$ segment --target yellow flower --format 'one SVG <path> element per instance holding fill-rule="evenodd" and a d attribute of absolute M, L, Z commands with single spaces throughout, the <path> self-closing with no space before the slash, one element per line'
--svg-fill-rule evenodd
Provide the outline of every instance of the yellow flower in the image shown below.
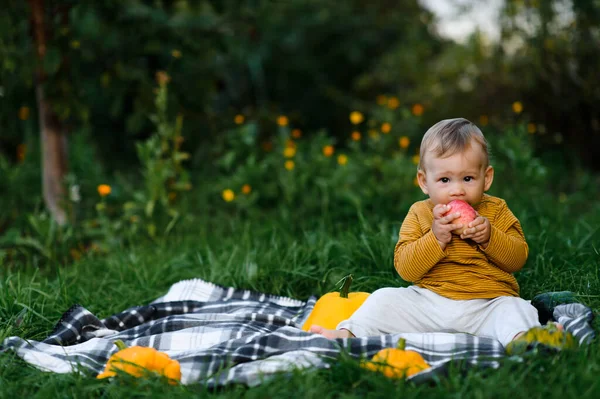
<path fill-rule="evenodd" d="M 70 45 L 73 49 L 77 49 L 80 48 L 80 42 L 78 40 L 75 40 L 71 41 Z"/>
<path fill-rule="evenodd" d="M 285 168 L 290 171 L 294 169 L 295 165 L 294 161 L 290 160 L 287 160 L 284 165 Z"/>
<path fill-rule="evenodd" d="M 417 154 L 413 156 L 412 159 L 413 164 L 418 165 L 420 161 L 420 156 Z"/>
<path fill-rule="evenodd" d="M 278 125 L 283 127 L 288 125 L 289 124 L 289 120 L 287 116 L 281 115 L 277 118 L 277 123 Z"/>
<path fill-rule="evenodd" d="M 327 145 L 323 147 L 323 154 L 327 157 L 329 157 L 333 155 L 335 150 L 334 151 L 334 147 L 331 145 Z"/>
<path fill-rule="evenodd" d="M 361 112 L 357 111 L 352 111 L 350 114 L 349 118 L 351 123 L 355 125 L 362 123 L 364 120 L 364 116 Z"/>
<path fill-rule="evenodd" d="M 390 132 L 392 127 L 390 123 L 386 122 L 381 125 L 381 129 L 382 133 L 387 134 Z"/>
<path fill-rule="evenodd" d="M 295 156 L 296 152 L 296 148 L 292 147 L 286 147 L 283 152 L 284 156 L 287 158 L 292 158 Z"/>
<path fill-rule="evenodd" d="M 480 125 L 483 126 L 487 126 L 489 122 L 489 119 L 487 115 L 481 115 L 479 119 Z"/>
<path fill-rule="evenodd" d="M 175 50 L 172 50 L 171 55 L 175 58 L 180 58 L 182 55 L 181 51 L 177 49 L 173 49 Z"/>
<path fill-rule="evenodd" d="M 235 196 L 234 192 L 230 189 L 225 189 L 222 193 L 222 197 L 226 202 L 230 202 L 234 200 Z"/>
<path fill-rule="evenodd" d="M 371 129 L 367 132 L 369 133 L 369 137 L 373 139 L 373 140 L 377 140 L 379 139 L 379 135 L 378 131 L 374 129 Z"/>
<path fill-rule="evenodd" d="M 397 97 L 390 97 L 387 104 L 388 108 L 393 110 L 394 109 L 398 108 L 400 104 L 400 102 Z"/>
<path fill-rule="evenodd" d="M 399 140 L 399 146 L 403 149 L 407 149 L 410 144 L 410 139 L 406 136 L 402 136 Z"/>
<path fill-rule="evenodd" d="M 111 188 L 109 185 L 105 184 L 102 184 L 98 186 L 97 189 L 98 192 L 101 197 L 104 197 L 110 194 L 111 192 Z"/>
<path fill-rule="evenodd" d="M 106 72 L 101 75 L 101 84 L 103 87 L 107 87 L 110 84 L 111 78 L 109 73 Z"/>
<path fill-rule="evenodd" d="M 376 97 L 376 101 L 378 105 L 385 105 L 388 101 L 387 96 L 383 95 L 379 95 Z"/>
<path fill-rule="evenodd" d="M 351 135 L 352 140 L 355 141 L 360 141 L 361 137 L 361 133 L 357 131 L 353 131 Z"/>
<path fill-rule="evenodd" d="M 30 114 L 30 110 L 29 107 L 25 106 L 23 106 L 19 108 L 18 115 L 19 119 L 23 120 L 24 121 L 28 119 Z"/>
<path fill-rule="evenodd" d="M 535 124 L 533 123 L 528 123 L 527 128 L 528 133 L 532 134 L 536 133 L 537 129 Z"/>
<path fill-rule="evenodd" d="M 554 136 L 554 141 L 559 144 L 562 143 L 563 139 L 563 137 L 561 133 L 556 133 Z"/>
<path fill-rule="evenodd" d="M 417 116 L 421 116 L 424 112 L 424 106 L 418 103 L 413 105 L 412 110 L 413 115 Z"/>
<path fill-rule="evenodd" d="M 248 184 L 244 184 L 241 189 L 242 193 L 247 195 L 251 193 L 252 189 L 250 185 Z"/>
<path fill-rule="evenodd" d="M 523 111 L 523 106 L 521 102 L 517 101 L 512 104 L 512 109 L 514 113 L 519 114 Z"/>
<path fill-rule="evenodd" d="M 234 122 L 239 125 L 244 123 L 245 119 L 244 115 L 240 114 L 237 114 L 234 118 Z"/>
<path fill-rule="evenodd" d="M 293 129 L 291 133 L 291 136 L 295 139 L 297 139 L 301 137 L 302 135 L 302 133 L 300 129 Z"/>
<path fill-rule="evenodd" d="M 560 192 L 562 193 L 559 193 L 559 198 L 558 198 L 560 203 L 563 203 L 567 201 L 567 196 L 564 192 Z"/>
<path fill-rule="evenodd" d="M 342 165 L 346 165 L 348 161 L 348 157 L 346 155 L 342 154 L 340 154 L 339 156 L 338 154 L 337 160 L 338 164 Z"/>

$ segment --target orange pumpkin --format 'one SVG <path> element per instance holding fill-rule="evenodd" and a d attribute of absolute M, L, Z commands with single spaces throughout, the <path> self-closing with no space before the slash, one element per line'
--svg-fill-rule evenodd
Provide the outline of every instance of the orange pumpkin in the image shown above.
<path fill-rule="evenodd" d="M 331 292 L 324 295 L 317 301 L 311 313 L 302 327 L 302 330 L 308 331 L 312 325 L 318 325 L 328 329 L 335 329 L 340 322 L 349 318 L 362 304 L 370 294 L 365 292 L 349 292 L 350 287 L 353 279 L 351 274 L 343 278 L 343 283 L 340 292 Z"/>
<path fill-rule="evenodd" d="M 123 341 L 118 340 L 114 342 L 120 350 L 111 356 L 105 367 L 104 371 L 97 376 L 98 379 L 106 378 L 115 376 L 118 370 L 125 372 L 136 377 L 140 377 L 150 372 L 154 372 L 169 379 L 169 384 L 177 384 L 181 379 L 180 363 L 171 359 L 166 353 L 160 352 L 153 348 L 136 346 L 132 347 L 126 347 Z"/>
<path fill-rule="evenodd" d="M 430 368 L 420 354 L 414 351 L 405 350 L 405 339 L 401 337 L 396 348 L 389 348 L 383 349 L 374 355 L 370 362 L 364 362 L 363 367 L 367 369 L 383 373 L 386 377 L 393 378 L 406 378 L 424 370 Z"/>

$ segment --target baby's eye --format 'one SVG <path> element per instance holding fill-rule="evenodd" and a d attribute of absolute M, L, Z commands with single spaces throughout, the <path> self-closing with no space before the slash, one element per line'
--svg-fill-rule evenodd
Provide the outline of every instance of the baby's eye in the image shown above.
<path fill-rule="evenodd" d="M 464 181 L 469 182 L 473 180 L 473 177 L 469 176 L 468 176 L 464 178 Z"/>
<path fill-rule="evenodd" d="M 449 178 L 445 177 L 444 177 L 439 180 L 443 183 L 447 183 L 449 182 Z"/>

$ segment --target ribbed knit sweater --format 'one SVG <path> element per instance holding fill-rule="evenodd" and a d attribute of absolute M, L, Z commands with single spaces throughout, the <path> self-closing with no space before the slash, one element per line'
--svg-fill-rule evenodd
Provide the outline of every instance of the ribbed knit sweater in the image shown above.
<path fill-rule="evenodd" d="M 488 246 L 484 249 L 472 240 L 463 240 L 457 235 L 453 235 L 451 242 L 442 250 L 432 230 L 434 204 L 429 199 L 417 202 L 411 206 L 400 230 L 399 239 L 394 252 L 394 264 L 397 271 L 404 280 L 451 299 L 460 300 L 490 298 L 501 296 L 519 296 L 519 286 L 512 273 L 520 270 L 527 260 L 528 248 L 520 223 L 510 210 L 503 199 L 484 194 L 481 202 L 474 207 L 479 214 L 489 219 L 492 227 Z"/>

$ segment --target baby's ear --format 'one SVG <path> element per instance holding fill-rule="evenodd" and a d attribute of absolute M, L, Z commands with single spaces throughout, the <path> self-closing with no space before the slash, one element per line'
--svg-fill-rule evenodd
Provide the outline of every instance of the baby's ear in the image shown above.
<path fill-rule="evenodd" d="M 428 191 L 426 181 L 426 176 L 424 171 L 420 169 L 419 169 L 417 173 L 417 180 L 419 185 L 421 189 L 424 194 L 428 195 Z"/>
<path fill-rule="evenodd" d="M 494 170 L 492 166 L 491 165 L 486 168 L 484 176 L 484 191 L 488 191 L 492 184 L 494 177 Z"/>

